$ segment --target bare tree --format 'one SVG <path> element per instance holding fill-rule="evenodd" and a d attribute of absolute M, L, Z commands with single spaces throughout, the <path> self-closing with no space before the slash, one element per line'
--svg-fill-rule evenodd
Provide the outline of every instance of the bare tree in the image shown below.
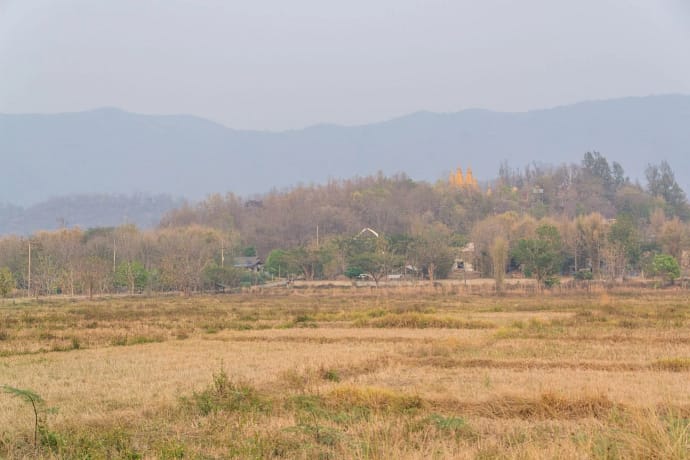
<path fill-rule="evenodd" d="M 501 236 L 496 236 L 493 241 L 490 249 L 493 272 L 493 276 L 496 284 L 496 288 L 497 292 L 501 292 L 503 288 L 503 284 L 508 257 L 508 243 L 506 239 Z"/>

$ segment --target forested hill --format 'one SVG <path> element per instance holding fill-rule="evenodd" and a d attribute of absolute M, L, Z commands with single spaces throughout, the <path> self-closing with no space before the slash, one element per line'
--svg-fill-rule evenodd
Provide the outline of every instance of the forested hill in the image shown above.
<path fill-rule="evenodd" d="M 0 115 L 0 156 L 5 174 L 0 184 L 0 202 L 26 206 L 52 197 L 80 193 L 128 193 L 133 190 L 199 199 L 210 193 L 233 192 L 243 196 L 310 182 L 324 183 L 329 179 L 368 175 L 381 170 L 385 175 L 403 172 L 416 180 L 437 181 L 457 166 L 471 166 L 480 180 L 494 177 L 502 161 L 508 160 L 514 168 L 535 162 L 558 164 L 580 158 L 585 151 L 600 150 L 609 160 L 624 163 L 631 179 L 643 179 L 646 164 L 667 160 L 683 189 L 690 189 L 690 96 L 668 95 L 589 102 L 545 110 L 517 113 L 501 113 L 475 109 L 447 114 L 422 112 L 380 123 L 351 127 L 324 125 L 280 133 L 233 130 L 207 120 L 188 116 L 149 116 L 108 109 L 53 115 Z"/>
<path fill-rule="evenodd" d="M 167 195 L 147 195 L 143 194 L 123 195 L 90 194 L 53 198 L 41 203 L 26 207 L 15 206 L 0 203 L 0 235 L 9 234 L 25 235 L 42 230 L 51 230 L 63 227 L 80 227 L 84 229 L 95 227 L 113 227 L 125 224 L 134 224 L 143 229 L 156 227 L 165 213 L 182 204 L 181 199 L 174 199 Z"/>

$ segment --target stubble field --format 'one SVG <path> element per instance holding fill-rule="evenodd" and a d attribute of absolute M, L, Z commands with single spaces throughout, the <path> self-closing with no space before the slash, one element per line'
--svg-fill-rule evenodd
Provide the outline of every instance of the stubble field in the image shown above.
<path fill-rule="evenodd" d="M 690 311 L 688 291 L 643 291 L 499 296 L 470 295 L 450 289 L 354 289 L 329 288 L 195 297 L 120 298 L 85 300 L 6 301 L 0 305 L 0 385 L 6 385 L 0 395 L 0 458 L 359 458 L 364 459 L 421 458 L 690 458 Z M 34 442 L 35 420 L 32 406 L 16 390 L 31 390 L 44 400 L 37 406 L 39 422 Z"/>

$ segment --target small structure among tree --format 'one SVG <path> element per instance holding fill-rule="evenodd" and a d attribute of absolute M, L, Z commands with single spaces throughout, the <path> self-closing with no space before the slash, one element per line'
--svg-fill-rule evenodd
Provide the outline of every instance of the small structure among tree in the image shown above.
<path fill-rule="evenodd" d="M 258 272 L 262 270 L 264 265 L 263 261 L 257 256 L 244 256 L 240 257 L 235 257 L 232 265 L 236 268 L 240 268 L 255 272 Z"/>
<path fill-rule="evenodd" d="M 475 247 L 475 245 L 473 242 L 469 242 L 460 249 L 455 258 L 454 263 L 453 270 L 460 270 L 466 272 L 474 272 Z"/>

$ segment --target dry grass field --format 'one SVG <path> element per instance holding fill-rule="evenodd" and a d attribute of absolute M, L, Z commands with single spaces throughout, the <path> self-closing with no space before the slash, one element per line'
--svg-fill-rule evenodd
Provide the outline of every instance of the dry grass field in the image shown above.
<path fill-rule="evenodd" d="M 453 290 L 328 288 L 198 297 L 121 298 L 86 300 L 6 301 L 0 305 L 0 385 L 6 385 L 0 395 L 0 458 L 295 458 L 299 459 L 560 458 L 690 458 L 690 307 L 688 291 L 652 291 L 491 296 L 471 295 Z M 37 405 L 39 421 L 34 442 L 35 421 L 32 405 L 11 389 L 34 391 L 44 401 Z"/>

